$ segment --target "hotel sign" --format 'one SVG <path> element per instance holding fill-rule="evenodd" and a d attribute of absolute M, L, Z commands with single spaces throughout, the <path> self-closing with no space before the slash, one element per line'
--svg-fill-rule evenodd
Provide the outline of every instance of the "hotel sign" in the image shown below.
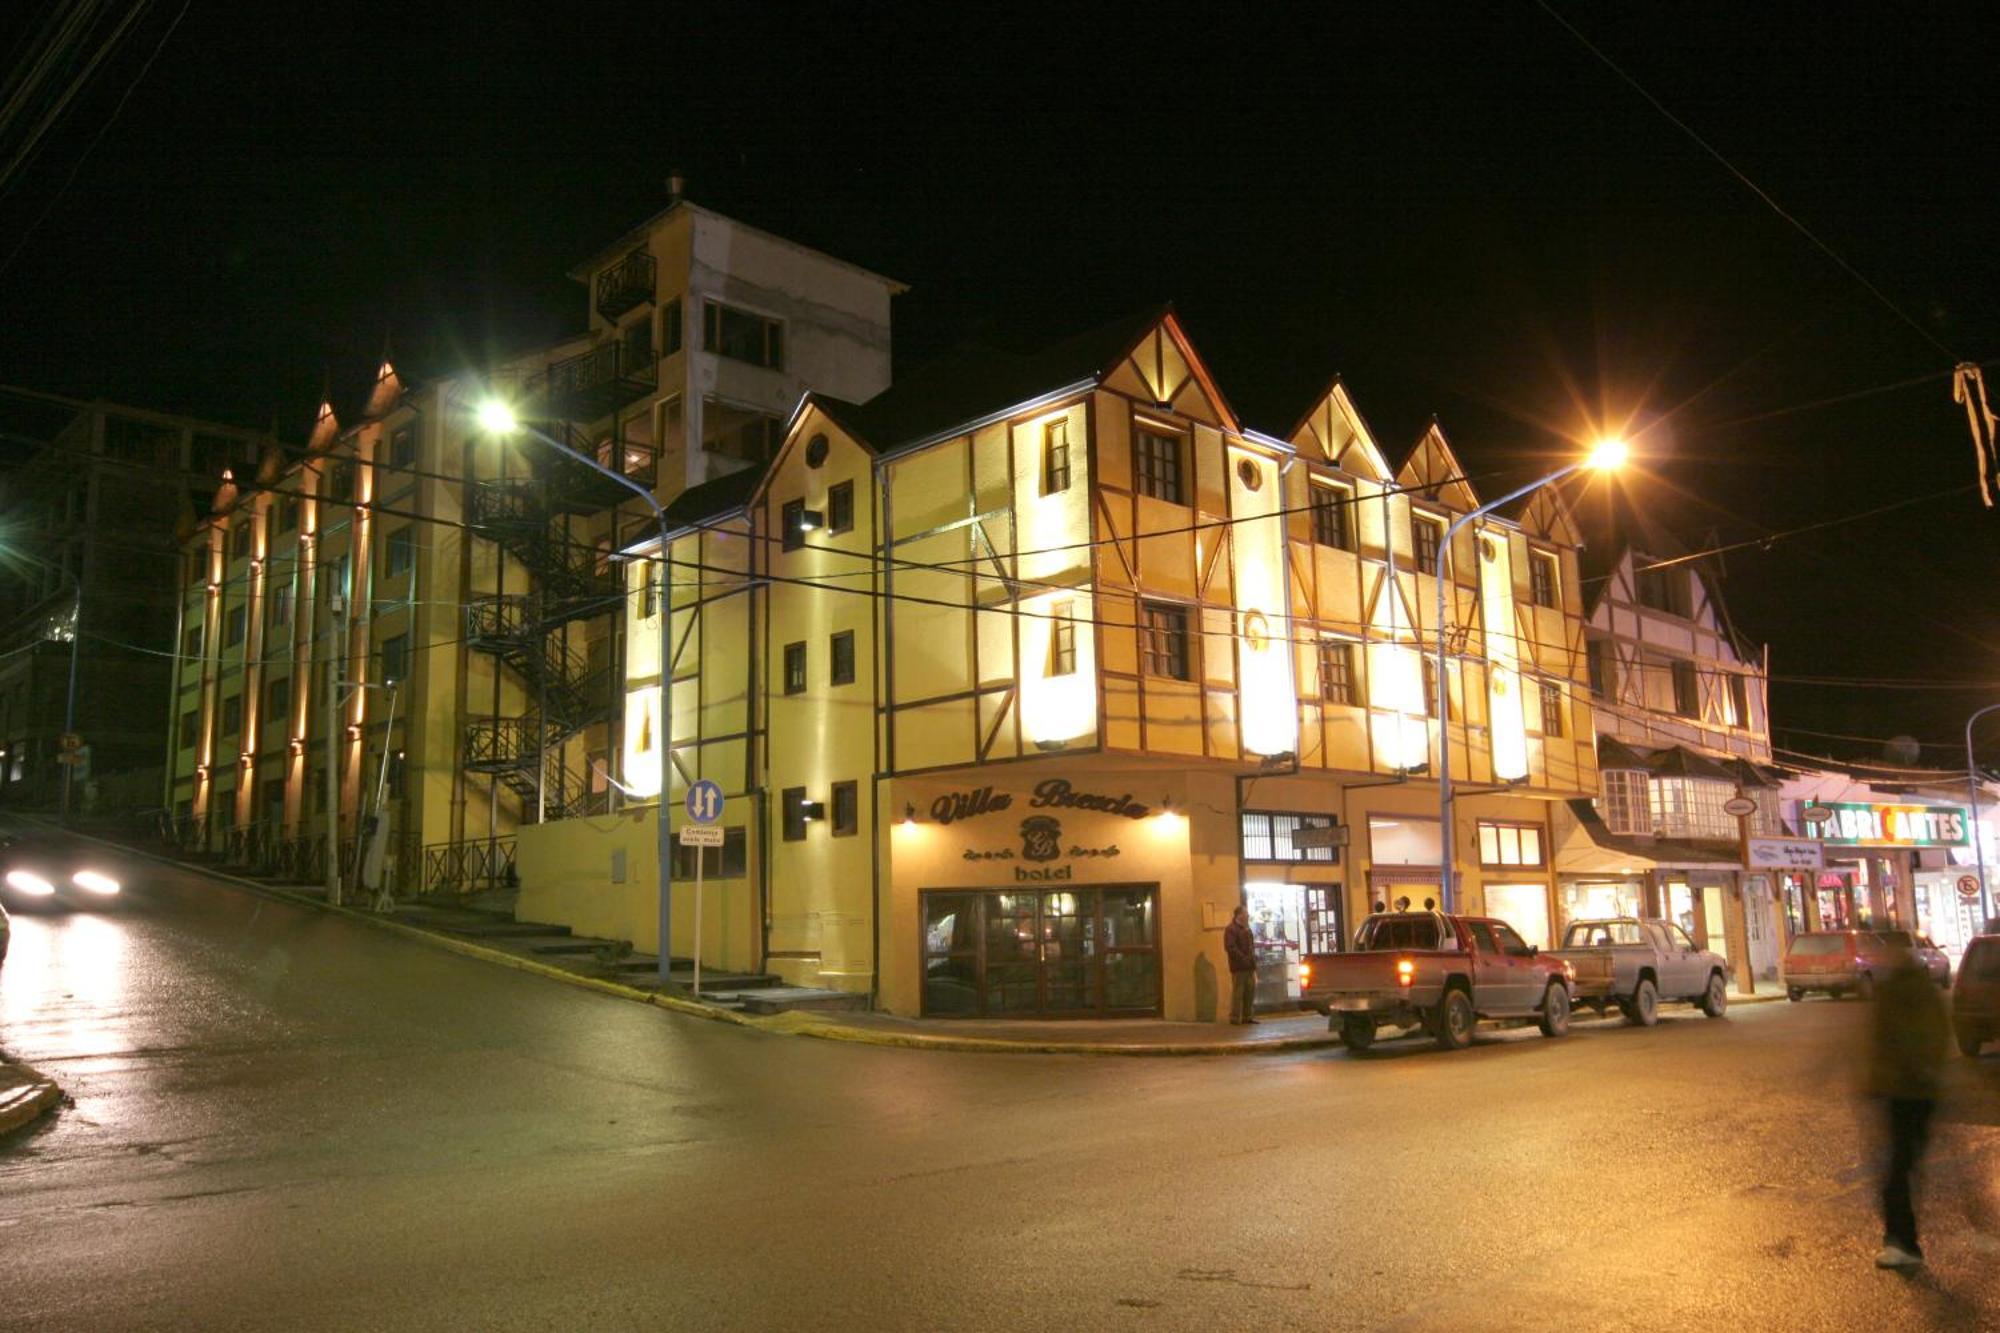
<path fill-rule="evenodd" d="M 1820 827 L 1821 840 L 1828 845 L 1907 847 L 1935 847 L 1968 845 L 1969 821 L 1964 807 L 1830 802 L 1824 804 L 1833 814 Z"/>

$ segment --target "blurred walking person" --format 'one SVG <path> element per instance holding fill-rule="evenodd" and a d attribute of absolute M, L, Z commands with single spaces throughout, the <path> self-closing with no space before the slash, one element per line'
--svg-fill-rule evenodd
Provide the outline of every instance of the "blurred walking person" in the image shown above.
<path fill-rule="evenodd" d="M 1912 1269 L 1923 1262 L 1917 1231 L 1912 1179 L 1926 1152 L 1950 1031 L 1942 997 L 1926 969 L 1892 932 L 1887 957 L 1888 975 L 1879 977 L 1871 1015 L 1866 1091 L 1881 1106 L 1886 1124 L 1889 1151 L 1882 1191 L 1884 1242 L 1875 1262 L 1879 1268 Z"/>

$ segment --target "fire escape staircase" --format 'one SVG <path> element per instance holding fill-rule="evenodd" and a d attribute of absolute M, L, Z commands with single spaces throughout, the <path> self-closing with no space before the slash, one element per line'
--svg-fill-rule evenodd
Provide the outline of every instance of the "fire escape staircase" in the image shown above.
<path fill-rule="evenodd" d="M 524 808 L 540 800 L 543 817 L 553 819 L 587 812 L 588 784 L 567 775 L 556 754 L 562 742 L 608 714 L 609 670 L 592 671 L 583 657 L 565 646 L 561 637 L 546 633 L 535 615 L 534 599 L 523 594 L 480 598 L 466 608 L 468 647 L 491 655 L 515 674 L 534 703 L 521 716 L 473 720 L 466 725 L 466 769 L 491 774 L 523 800 Z"/>

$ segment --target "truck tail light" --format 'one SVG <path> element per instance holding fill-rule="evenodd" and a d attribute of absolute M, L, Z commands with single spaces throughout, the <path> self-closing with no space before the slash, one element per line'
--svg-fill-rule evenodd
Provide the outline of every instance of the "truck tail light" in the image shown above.
<path fill-rule="evenodd" d="M 1414 977 L 1414 962 L 1409 959 L 1399 959 L 1396 968 L 1398 984 L 1405 987 L 1412 986 Z"/>

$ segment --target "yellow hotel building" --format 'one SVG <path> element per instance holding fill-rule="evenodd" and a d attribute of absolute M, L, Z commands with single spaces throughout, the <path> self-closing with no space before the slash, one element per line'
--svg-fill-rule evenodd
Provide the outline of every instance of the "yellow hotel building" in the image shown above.
<path fill-rule="evenodd" d="M 1451 520 L 1481 503 L 1435 426 L 1393 467 L 1337 382 L 1281 437 L 1241 424 L 1172 312 L 1155 313 L 1027 357 L 977 357 L 904 380 L 861 406 L 808 394 L 789 420 L 770 466 L 706 481 L 676 498 L 663 598 L 657 538 L 628 546 L 622 751 L 625 809 L 520 828 L 520 916 L 656 946 L 654 800 L 663 785 L 678 826 L 686 787 L 704 777 L 724 788 L 726 843 L 704 868 L 703 963 L 864 995 L 903 1016 L 1222 1016 L 1228 982 L 1220 932 L 1236 902 L 1248 901 L 1260 943 L 1260 1001 L 1296 995 L 1300 953 L 1339 947 L 1372 903 L 1436 897 L 1441 854 L 1454 856 L 1460 909 L 1502 915 L 1540 941 L 1557 921 L 1551 866 L 1551 807 L 1598 789 L 1573 523 L 1555 493 L 1462 529 L 1448 554 L 1448 718 L 1432 717 L 1434 556 Z M 1441 840 L 1434 773 L 1439 745 L 1450 745 L 1457 825 Z M 695 938 L 690 859 L 675 865 L 674 943 Z M 670 616 L 670 660 L 656 660 L 657 614 Z"/>

